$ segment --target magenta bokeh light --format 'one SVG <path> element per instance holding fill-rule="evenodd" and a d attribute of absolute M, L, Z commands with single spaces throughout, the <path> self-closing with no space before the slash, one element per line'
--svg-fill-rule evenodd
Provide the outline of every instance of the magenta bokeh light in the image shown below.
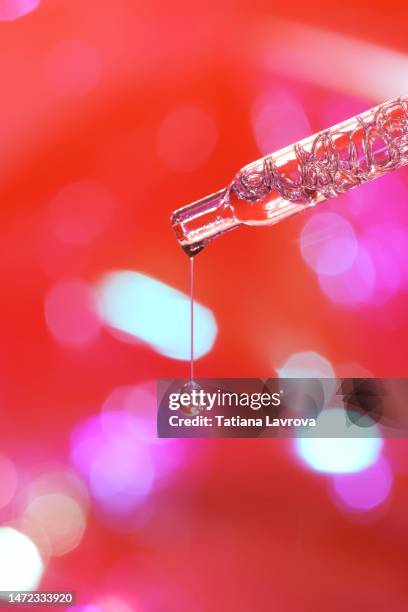
<path fill-rule="evenodd" d="M 350 307 L 359 307 L 370 302 L 374 293 L 376 276 L 375 269 L 368 251 L 359 245 L 353 264 L 344 272 L 335 276 L 319 275 L 319 283 L 322 290 L 333 302 Z"/>
<path fill-rule="evenodd" d="M 104 410 L 98 415 L 93 416 L 75 428 L 71 438 L 71 456 L 75 466 L 88 483 L 92 494 L 102 508 L 111 513 L 128 515 L 131 511 L 143 505 L 156 488 L 167 484 L 167 480 L 180 465 L 184 458 L 184 446 L 182 440 L 158 440 L 154 434 L 156 428 L 155 415 L 150 411 L 149 406 L 138 403 L 138 413 L 121 409 L 121 405 L 134 406 L 134 400 L 128 399 L 132 393 L 141 398 L 134 388 L 115 391 L 104 404 Z"/>
<path fill-rule="evenodd" d="M 71 441 L 73 463 L 79 471 L 87 480 L 93 495 L 104 509 L 117 513 L 126 513 L 137 507 L 145 501 L 152 489 L 154 478 L 154 471 L 148 445 L 139 439 L 136 419 L 127 413 L 117 411 L 104 413 L 90 418 L 75 429 Z"/>
<path fill-rule="evenodd" d="M 176 439 L 161 439 L 157 438 L 156 412 L 157 408 L 156 391 L 156 381 L 146 381 L 146 382 L 127 387 L 121 387 L 114 390 L 104 402 L 102 408 L 105 427 L 116 411 L 122 410 L 131 417 L 127 424 L 132 426 L 133 433 L 139 442 L 148 445 L 150 456 L 154 466 L 155 486 L 166 485 L 166 478 L 183 466 L 187 453 L 185 441 Z"/>
<path fill-rule="evenodd" d="M 23 16 L 31 12 L 37 8 L 42 0 L 0 0 L 0 20 L 11 21 Z"/>
<path fill-rule="evenodd" d="M 18 475 L 16 467 L 12 460 L 4 454 L 0 453 L 0 509 L 8 505 L 12 500 L 17 488 L 18 480 Z"/>
<path fill-rule="evenodd" d="M 375 464 L 362 471 L 350 474 L 341 474 L 333 476 L 331 483 L 333 494 L 337 502 L 345 509 L 360 511 L 368 511 L 374 509 L 385 501 L 390 494 L 392 487 L 392 473 L 388 463 L 384 458 L 380 458 Z"/>
<path fill-rule="evenodd" d="M 408 233 L 405 224 L 389 223 L 385 223 L 369 225 L 363 234 L 362 243 L 370 254 L 376 273 L 376 300 L 381 303 L 389 299 L 399 291 L 408 286 L 408 265 L 407 261 L 408 241 Z"/>
<path fill-rule="evenodd" d="M 300 241 L 302 254 L 307 263 L 320 275 L 336 276 L 341 274 L 351 267 L 356 257 L 358 244 L 352 224 L 339 214 L 328 212 L 317 212 L 307 220 L 302 230 Z"/>

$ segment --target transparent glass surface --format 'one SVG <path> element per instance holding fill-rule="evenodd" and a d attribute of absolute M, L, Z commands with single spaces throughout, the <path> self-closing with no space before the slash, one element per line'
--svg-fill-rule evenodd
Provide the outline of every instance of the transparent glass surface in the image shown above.
<path fill-rule="evenodd" d="M 172 215 L 172 222 L 179 242 L 189 255 L 194 255 L 212 238 L 240 225 L 271 225 L 306 208 L 336 196 L 408 163 L 408 95 L 385 103 L 366 112 L 249 164 L 240 170 L 227 188 L 179 210 Z"/>

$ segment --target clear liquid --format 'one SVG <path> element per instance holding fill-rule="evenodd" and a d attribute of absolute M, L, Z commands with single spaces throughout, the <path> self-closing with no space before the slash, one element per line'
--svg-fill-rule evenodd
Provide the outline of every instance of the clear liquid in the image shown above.
<path fill-rule="evenodd" d="M 237 174 L 228 187 L 178 210 L 173 213 L 171 221 L 180 244 L 189 257 L 196 255 L 215 237 L 242 225 L 272 225 L 295 213 L 334 197 L 408 163 L 408 94 L 378 106 L 359 115 L 245 166 Z"/>
<path fill-rule="evenodd" d="M 189 280 L 190 302 L 190 381 L 193 382 L 194 374 L 194 258 L 190 256 L 189 261 Z"/>
<path fill-rule="evenodd" d="M 265 225 L 274 223 L 283 217 L 336 196 L 408 163 L 408 102 L 406 96 L 382 105 L 261 159 L 246 166 L 237 174 L 229 189 L 229 201 L 236 219 L 247 225 Z"/>
<path fill-rule="evenodd" d="M 194 258 L 212 238 L 241 225 L 271 225 L 310 206 L 336 196 L 408 163 L 408 95 L 388 102 L 254 162 L 241 169 L 229 186 L 188 206 L 178 210 L 171 217 L 178 241 L 189 258 L 190 325 L 190 386 L 195 385 L 194 380 Z"/>

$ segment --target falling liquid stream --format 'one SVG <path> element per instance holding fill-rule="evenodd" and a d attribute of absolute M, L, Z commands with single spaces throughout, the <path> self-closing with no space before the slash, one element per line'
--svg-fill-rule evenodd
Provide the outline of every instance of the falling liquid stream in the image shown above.
<path fill-rule="evenodd" d="M 193 382 L 194 370 L 194 258 L 190 256 L 189 261 L 189 273 L 190 295 L 190 381 Z"/>

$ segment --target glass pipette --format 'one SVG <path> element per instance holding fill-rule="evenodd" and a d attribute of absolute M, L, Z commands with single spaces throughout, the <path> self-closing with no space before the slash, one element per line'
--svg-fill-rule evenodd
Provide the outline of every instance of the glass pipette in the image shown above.
<path fill-rule="evenodd" d="M 408 163 L 408 94 L 387 102 L 247 165 L 240 170 L 229 185 L 213 194 L 175 211 L 170 219 L 181 246 L 190 258 L 196 255 L 214 238 L 241 225 L 260 226 L 272 225 L 292 215 L 338 195 Z"/>

